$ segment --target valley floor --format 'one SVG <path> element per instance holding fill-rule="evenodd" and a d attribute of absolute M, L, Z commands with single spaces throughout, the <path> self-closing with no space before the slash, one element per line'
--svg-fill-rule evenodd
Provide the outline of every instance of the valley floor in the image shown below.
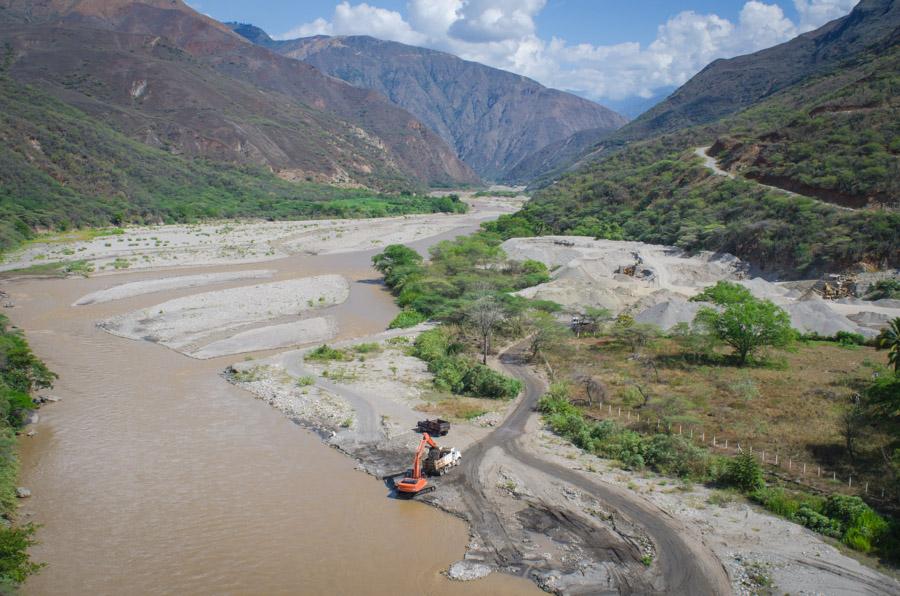
<path fill-rule="evenodd" d="M 462 449 L 464 464 L 448 476 L 434 480 L 437 490 L 423 499 L 470 522 L 470 541 L 464 557 L 446 571 L 452 579 L 476 579 L 497 570 L 536 582 L 544 590 L 573 594 L 624 591 L 642 593 L 749 593 L 763 588 L 770 578 L 777 590 L 794 593 L 897 593 L 900 584 L 844 555 L 811 532 L 738 501 L 721 502 L 705 488 L 674 486 L 665 478 L 621 472 L 543 431 L 534 407 L 546 384 L 541 375 L 522 360 L 521 346 L 510 346 L 491 364 L 525 380 L 525 394 L 513 403 L 469 399 L 466 412 L 451 409 L 444 397 L 433 392 L 425 363 L 406 354 L 411 339 L 424 328 L 370 334 L 371 321 L 391 318 L 375 303 L 357 301 L 353 287 L 376 282 L 373 271 L 357 257 L 392 243 L 435 240 L 516 209 L 518 200 L 473 200 L 469 215 L 414 216 L 382 220 L 263 223 L 257 222 L 133 229 L 109 237 L 32 245 L 2 265 L 7 271 L 74 257 L 90 264 L 105 282 L 74 298 L 72 309 L 119 305 L 117 312 L 98 321 L 103 328 L 142 344 L 146 340 L 167 345 L 198 370 L 204 358 L 232 357 L 209 364 L 228 368 L 227 378 L 352 457 L 369 473 L 383 479 L 406 469 L 419 438 L 412 430 L 417 420 L 437 414 L 455 416 L 451 433 L 443 442 Z M 274 261 L 290 254 L 333 255 L 329 272 L 310 267 L 305 278 L 277 271 Z M 670 292 L 686 272 L 657 254 L 656 279 L 666 278 Z M 311 345 L 327 341 L 344 351 L 346 358 L 323 360 L 310 359 Z M 630 290 L 611 294 L 637 301 L 648 295 L 630 278 L 621 281 Z M 121 284 L 113 272 L 145 268 L 147 275 Z M 14 300 L 35 301 L 37 281 L 27 291 L 10 292 Z M 564 274 L 580 268 L 560 265 L 554 284 L 576 277 Z M 221 269 L 180 274 L 173 269 L 188 266 Z M 723 276 L 731 275 L 732 262 L 716 264 Z M 509 245 L 509 253 L 526 253 L 534 247 Z M 348 271 L 333 270 L 346 253 Z M 46 532 L 40 539 L 51 544 L 57 537 Z M 572 245 L 549 245 L 571 252 Z M 443 586 L 437 591 L 450 593 L 457 589 Z M 249 265 L 271 261 L 271 267 Z"/>

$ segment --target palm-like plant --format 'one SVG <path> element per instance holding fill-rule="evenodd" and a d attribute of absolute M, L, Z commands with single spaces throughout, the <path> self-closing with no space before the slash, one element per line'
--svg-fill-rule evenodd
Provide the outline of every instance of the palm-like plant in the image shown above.
<path fill-rule="evenodd" d="M 896 317 L 889 323 L 888 327 L 884 329 L 879 337 L 879 347 L 888 350 L 888 362 L 890 366 L 893 366 L 895 373 L 900 373 L 900 317 Z"/>

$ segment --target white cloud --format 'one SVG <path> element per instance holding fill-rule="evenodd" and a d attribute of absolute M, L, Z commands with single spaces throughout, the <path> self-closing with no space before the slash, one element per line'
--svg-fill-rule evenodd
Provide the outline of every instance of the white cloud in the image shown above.
<path fill-rule="evenodd" d="M 318 34 L 341 35 L 367 35 L 447 51 L 462 57 L 531 77 L 547 85 L 572 91 L 594 99 L 621 99 L 632 96 L 649 97 L 656 88 L 682 84 L 711 61 L 759 50 L 788 40 L 849 12 L 858 0 L 794 0 L 799 19 L 796 23 L 787 17 L 780 6 L 760 0 L 747 0 L 736 22 L 715 15 L 684 11 L 659 26 L 655 40 L 646 46 L 636 43 L 609 45 L 571 44 L 560 38 L 542 39 L 536 33 L 535 19 L 546 4 L 546 0 L 407 0 L 406 15 L 364 3 L 352 5 L 346 0 L 337 5 L 330 20 L 320 19 L 302 25 L 278 37 L 283 39 Z"/>
<path fill-rule="evenodd" d="M 858 2 L 858 0 L 794 0 L 794 4 L 797 11 L 800 16 L 800 21 L 798 25 L 800 32 L 804 32 L 812 30 L 827 22 L 840 17 L 848 13 Z"/>

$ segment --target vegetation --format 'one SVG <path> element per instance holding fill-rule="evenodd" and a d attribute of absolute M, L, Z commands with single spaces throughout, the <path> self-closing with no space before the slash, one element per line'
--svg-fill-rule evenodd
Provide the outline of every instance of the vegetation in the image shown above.
<path fill-rule="evenodd" d="M 823 201 L 864 204 L 870 196 L 879 202 L 898 195 L 898 123 L 896 62 L 900 49 L 884 57 L 865 57 L 843 69 L 774 95 L 751 109 L 723 121 L 632 144 L 592 162 L 538 192 L 520 213 L 502 217 L 488 228 L 504 237 L 552 234 L 584 235 L 615 240 L 623 239 L 678 246 L 688 251 L 710 250 L 732 253 L 764 270 L 794 275 L 808 275 L 840 270 L 862 261 L 880 267 L 900 267 L 900 248 L 895 230 L 900 229 L 900 213 L 896 210 L 841 210 Z M 693 153 L 696 147 L 713 144 L 721 136 L 725 165 L 732 164 L 770 184 L 800 185 L 799 190 L 822 201 L 771 190 L 745 178 L 732 179 L 712 174 Z M 745 165 L 760 145 L 773 153 Z"/>
<path fill-rule="evenodd" d="M 788 345 L 795 335 L 791 327 L 790 317 L 785 311 L 768 300 L 761 300 L 753 297 L 747 289 L 735 283 L 720 281 L 712 288 L 706 290 L 695 298 L 715 304 L 719 308 L 703 307 L 696 316 L 695 325 L 713 334 L 720 340 L 733 348 L 739 365 L 747 364 L 748 358 L 764 346 L 783 347 Z"/>
<path fill-rule="evenodd" d="M 868 300 L 891 299 L 896 299 L 900 300 L 900 280 L 894 279 L 886 279 L 876 282 L 870 289 L 865 298 Z"/>
<path fill-rule="evenodd" d="M 888 350 L 888 364 L 893 367 L 895 373 L 900 374 L 900 316 L 890 321 L 889 326 L 883 330 L 878 339 L 879 348 L 880 347 Z"/>
<path fill-rule="evenodd" d="M 568 386 L 557 382 L 539 402 L 539 408 L 551 430 L 589 453 L 618 461 L 625 469 L 641 469 L 646 467 L 665 475 L 734 487 L 770 511 L 825 535 L 839 539 L 850 548 L 865 553 L 878 550 L 880 554 L 893 558 L 900 556 L 896 539 L 897 529 L 858 497 L 836 494 L 823 498 L 799 491 L 787 491 L 783 488 L 766 486 L 762 466 L 754 455 L 746 452 L 730 458 L 712 455 L 683 436 L 664 433 L 644 435 L 609 420 L 598 421 L 586 419 L 582 411 L 571 403 Z"/>
<path fill-rule="evenodd" d="M 413 355 L 427 362 L 430 372 L 435 375 L 434 384 L 436 388 L 462 395 L 500 399 L 511 399 L 517 396 L 522 389 L 521 381 L 507 377 L 482 364 L 478 363 L 461 353 L 462 345 L 454 341 L 450 331 L 442 326 L 420 334 L 414 344 Z"/>
<path fill-rule="evenodd" d="M 35 406 L 31 396 L 35 391 L 51 387 L 56 376 L 32 352 L 21 332 L 10 327 L 9 320 L 0 314 L 0 516 L 9 521 L 0 526 L 0 590 L 5 593 L 24 581 L 28 576 L 38 571 L 42 565 L 32 562 L 28 555 L 28 548 L 35 543 L 33 536 L 36 529 L 31 523 L 21 526 L 12 525 L 16 508 L 15 488 L 18 475 L 18 465 L 16 441 L 16 430 L 22 427 L 28 414 Z"/>
<path fill-rule="evenodd" d="M 333 348 L 324 344 L 308 352 L 305 357 L 305 358 L 309 360 L 326 362 L 335 360 L 338 361 L 347 361 L 352 359 L 352 356 L 344 350 Z"/>
<path fill-rule="evenodd" d="M 435 197 L 406 194 L 387 195 L 363 189 L 339 188 L 310 182 L 298 183 L 284 181 L 262 168 L 232 165 L 180 157 L 135 141 L 33 87 L 21 85 L 0 73 L 0 174 L 0 253 L 34 236 L 36 230 L 58 230 L 115 225 L 186 222 L 217 218 L 260 217 L 271 219 L 342 217 L 376 217 L 426 212 L 464 212 L 467 206 L 454 196 Z"/>
<path fill-rule="evenodd" d="M 385 283 L 397 297 L 397 301 L 404 309 L 392 323 L 391 327 L 407 327 L 429 319 L 444 323 L 444 327 L 421 335 L 416 344 L 415 354 L 429 363 L 429 368 L 435 375 L 435 387 L 461 395 L 506 399 L 515 397 L 521 389 L 519 382 L 499 374 L 486 366 L 495 336 L 509 338 L 522 337 L 532 320 L 544 311 L 557 309 L 559 305 L 529 301 L 510 295 L 514 291 L 547 281 L 550 275 L 545 265 L 535 261 L 515 262 L 507 260 L 500 247 L 501 240 L 497 234 L 483 231 L 473 235 L 439 243 L 431 249 L 431 259 L 427 264 L 417 252 L 403 245 L 391 245 L 373 259 L 374 267 L 384 275 Z M 476 364 L 469 353 L 480 353 L 481 364 Z"/>

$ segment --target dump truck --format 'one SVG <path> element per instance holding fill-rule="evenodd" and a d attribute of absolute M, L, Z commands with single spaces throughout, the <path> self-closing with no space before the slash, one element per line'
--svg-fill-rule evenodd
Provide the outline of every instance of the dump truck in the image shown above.
<path fill-rule="evenodd" d="M 450 429 L 450 422 L 442 419 L 435 419 L 433 420 L 429 420 L 419 421 L 417 424 L 417 430 L 423 433 L 427 433 L 433 436 L 443 436 L 447 435 Z"/>
<path fill-rule="evenodd" d="M 425 473 L 432 476 L 441 476 L 445 474 L 452 468 L 458 465 L 461 461 L 461 454 L 459 450 L 455 448 L 436 448 L 432 447 L 429 451 L 428 457 L 425 458 L 424 469 Z"/>

